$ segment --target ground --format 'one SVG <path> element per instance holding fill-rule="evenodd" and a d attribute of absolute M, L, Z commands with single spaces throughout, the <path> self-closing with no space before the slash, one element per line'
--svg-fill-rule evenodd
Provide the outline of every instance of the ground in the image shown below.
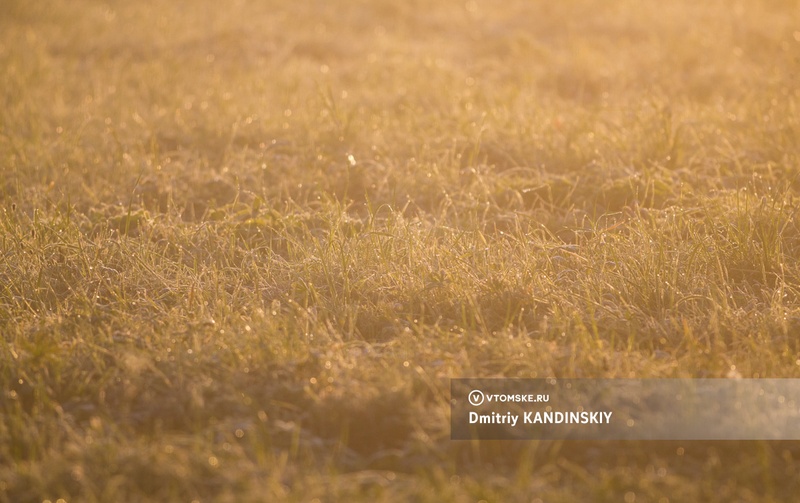
<path fill-rule="evenodd" d="M 701 442 L 451 441 L 449 379 L 460 377 L 587 377 L 591 378 L 800 377 L 800 5 L 796 0 L 546 2 L 469 0 L 225 1 L 5 0 L 0 12 L 0 502 L 209 501 L 507 501 L 572 502 L 794 501 L 800 489 L 800 449 L 796 442 Z"/>

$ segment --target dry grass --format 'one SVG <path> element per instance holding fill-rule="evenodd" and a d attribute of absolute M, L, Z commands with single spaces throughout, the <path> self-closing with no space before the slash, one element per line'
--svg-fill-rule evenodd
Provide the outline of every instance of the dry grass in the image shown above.
<path fill-rule="evenodd" d="M 0 6 L 0 451 L 0 501 L 478 501 L 793 501 L 799 491 L 797 443 L 706 443 L 450 442 L 448 380 L 454 377 L 725 377 L 800 377 L 800 179 L 800 4 L 787 0 L 687 2 L 504 2 L 502 8 L 480 1 L 395 2 L 388 0 L 328 3 L 256 1 L 27 2 L 11 0 Z"/>

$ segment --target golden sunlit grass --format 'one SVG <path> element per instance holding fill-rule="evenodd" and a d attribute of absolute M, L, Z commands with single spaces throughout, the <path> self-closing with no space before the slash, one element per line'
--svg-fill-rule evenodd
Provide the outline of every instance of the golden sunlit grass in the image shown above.
<path fill-rule="evenodd" d="M 479 501 L 792 501 L 798 492 L 799 447 L 789 442 L 454 442 L 449 440 L 449 379 L 459 377 L 800 377 L 800 179 L 800 5 L 795 1 L 687 2 L 473 1 L 221 2 L 27 2 L 10 0 L 0 10 L 0 501 Z"/>

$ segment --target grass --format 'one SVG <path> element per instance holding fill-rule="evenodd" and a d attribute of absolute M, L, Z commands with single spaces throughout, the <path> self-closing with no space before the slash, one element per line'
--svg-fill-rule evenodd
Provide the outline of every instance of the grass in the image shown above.
<path fill-rule="evenodd" d="M 0 496 L 0 502 L 111 501 L 793 501 L 798 491 L 799 450 L 795 442 L 457 442 L 449 440 L 449 379 L 457 377 L 800 377 L 800 112 L 800 10 L 796 1 L 687 2 L 505 2 L 501 9 L 483 1 L 296 3 L 251 1 L 29 2 L 9 0 L 0 7 Z"/>

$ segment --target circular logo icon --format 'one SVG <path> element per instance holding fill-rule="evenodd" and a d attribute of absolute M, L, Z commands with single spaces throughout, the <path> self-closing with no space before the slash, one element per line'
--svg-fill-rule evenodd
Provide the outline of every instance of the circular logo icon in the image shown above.
<path fill-rule="evenodd" d="M 474 406 L 480 406 L 484 401 L 484 395 L 482 391 L 478 390 L 474 390 L 469 393 L 468 398 L 470 404 Z"/>

